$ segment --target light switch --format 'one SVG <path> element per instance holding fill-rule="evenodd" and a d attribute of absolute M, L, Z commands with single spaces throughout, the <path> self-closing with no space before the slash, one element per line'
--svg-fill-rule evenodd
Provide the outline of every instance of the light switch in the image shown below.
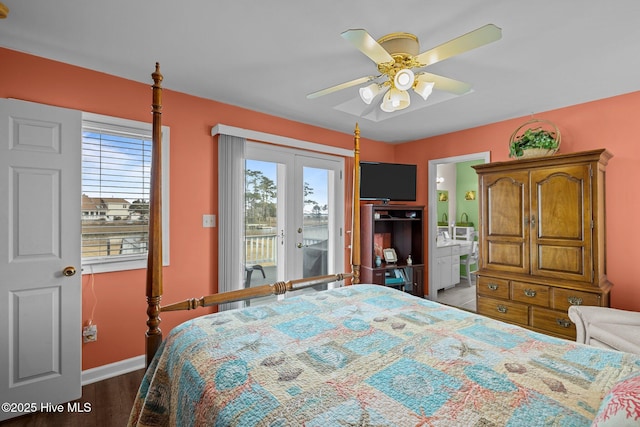
<path fill-rule="evenodd" d="M 211 228 L 215 227 L 216 216 L 213 214 L 205 214 L 203 215 L 202 224 L 203 228 Z"/>

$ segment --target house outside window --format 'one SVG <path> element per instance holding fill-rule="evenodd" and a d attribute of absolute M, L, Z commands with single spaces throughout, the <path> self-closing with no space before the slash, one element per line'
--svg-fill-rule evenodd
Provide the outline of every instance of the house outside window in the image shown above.
<path fill-rule="evenodd" d="M 82 148 L 82 260 L 84 273 L 101 272 L 145 268 L 148 248 L 148 232 L 152 143 L 151 124 L 85 113 L 83 117 Z M 169 128 L 163 127 L 163 196 L 163 220 L 166 238 L 163 243 L 164 264 L 168 265 L 168 162 Z"/>

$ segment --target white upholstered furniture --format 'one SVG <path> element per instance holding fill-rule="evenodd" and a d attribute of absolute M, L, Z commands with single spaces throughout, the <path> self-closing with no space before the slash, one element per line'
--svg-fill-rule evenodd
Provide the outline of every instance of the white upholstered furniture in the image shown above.
<path fill-rule="evenodd" d="M 575 323 L 577 332 L 576 341 L 598 347 L 640 354 L 640 312 L 636 312 L 597 306 L 571 306 L 568 311 L 569 318 Z"/>

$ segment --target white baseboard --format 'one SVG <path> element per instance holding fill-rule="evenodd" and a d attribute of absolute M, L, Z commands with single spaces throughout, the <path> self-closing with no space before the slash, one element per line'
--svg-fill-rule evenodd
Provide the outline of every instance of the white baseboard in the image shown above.
<path fill-rule="evenodd" d="M 145 355 L 141 355 L 135 357 L 82 371 L 81 382 L 82 380 L 82 386 L 131 372 L 145 367 Z"/>

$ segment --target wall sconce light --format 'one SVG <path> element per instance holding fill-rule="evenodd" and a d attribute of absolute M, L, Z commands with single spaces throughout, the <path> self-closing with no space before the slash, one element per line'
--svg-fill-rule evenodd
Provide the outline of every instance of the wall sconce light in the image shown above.
<path fill-rule="evenodd" d="M 472 190 L 473 191 L 467 191 L 465 194 L 465 200 L 475 200 L 476 198 L 476 192 Z"/>
<path fill-rule="evenodd" d="M 439 184 L 443 183 L 445 181 L 444 177 L 437 177 L 436 179 L 436 183 Z"/>

